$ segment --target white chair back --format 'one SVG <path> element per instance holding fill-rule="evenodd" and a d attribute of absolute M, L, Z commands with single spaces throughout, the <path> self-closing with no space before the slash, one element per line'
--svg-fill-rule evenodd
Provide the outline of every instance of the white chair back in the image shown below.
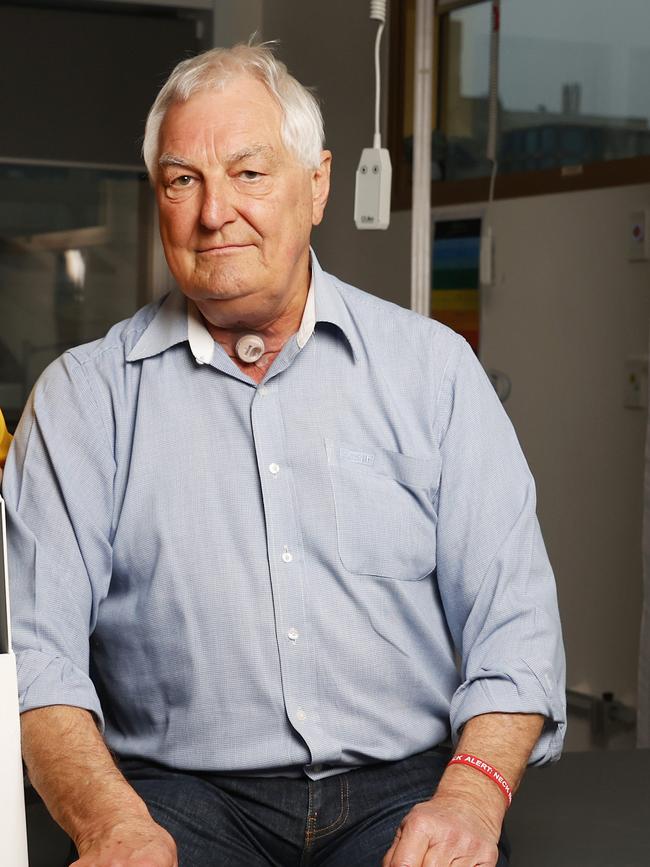
<path fill-rule="evenodd" d="M 2 854 L 2 863 L 14 867 L 28 867 L 28 860 L 23 776 L 20 741 L 20 728 L 15 657 L 12 650 L 7 562 L 6 530 L 4 502 L 0 496 L 0 850 Z"/>

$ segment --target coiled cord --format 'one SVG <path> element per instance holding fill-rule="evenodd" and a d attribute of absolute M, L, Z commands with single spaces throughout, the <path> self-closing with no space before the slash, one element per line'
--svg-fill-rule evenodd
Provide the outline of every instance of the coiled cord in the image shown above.
<path fill-rule="evenodd" d="M 387 0 L 370 0 L 370 18 L 385 23 Z"/>

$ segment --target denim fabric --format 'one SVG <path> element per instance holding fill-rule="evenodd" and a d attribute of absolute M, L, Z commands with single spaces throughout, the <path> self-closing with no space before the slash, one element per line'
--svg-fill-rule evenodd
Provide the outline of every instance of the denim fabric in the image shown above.
<path fill-rule="evenodd" d="M 132 760 L 123 763 L 122 768 L 130 782 L 147 803 L 154 818 L 171 833 L 177 842 L 180 867 L 379 867 L 403 816 L 417 803 L 431 797 L 451 755 L 446 749 L 440 748 L 397 762 L 377 764 L 323 779 L 240 777 L 179 772 Z M 498 867 L 508 867 L 508 843 L 502 837 Z"/>

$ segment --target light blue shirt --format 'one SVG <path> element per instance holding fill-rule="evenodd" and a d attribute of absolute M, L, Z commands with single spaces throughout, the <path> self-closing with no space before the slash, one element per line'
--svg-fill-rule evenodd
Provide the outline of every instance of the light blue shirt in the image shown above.
<path fill-rule="evenodd" d="M 138 756 L 185 769 L 267 774 L 305 773 L 314 778 L 370 762 L 403 758 L 442 742 L 473 716 L 493 711 L 541 713 L 549 720 L 532 756 L 535 763 L 558 757 L 565 723 L 563 655 L 554 581 L 536 519 L 534 485 L 509 421 L 473 352 L 461 338 L 439 324 L 361 292 L 324 273 L 313 258 L 314 333 L 290 338 L 259 386 L 238 369 L 218 343 L 198 353 L 183 295 L 175 292 L 112 328 L 105 338 L 67 352 L 46 370 L 34 390 L 9 455 L 3 487 L 9 514 L 11 592 L 21 709 L 62 703 L 90 709 L 102 723 L 109 746 L 122 756 Z"/>

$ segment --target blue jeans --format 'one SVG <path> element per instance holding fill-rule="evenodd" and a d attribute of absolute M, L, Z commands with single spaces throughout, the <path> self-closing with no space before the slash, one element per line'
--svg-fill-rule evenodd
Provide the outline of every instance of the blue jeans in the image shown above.
<path fill-rule="evenodd" d="M 263 778 L 180 772 L 133 760 L 123 761 L 121 767 L 130 783 L 146 802 L 155 820 L 172 834 L 177 843 L 180 867 L 380 867 L 383 856 L 391 844 L 400 821 L 412 806 L 431 797 L 450 757 L 448 749 L 437 748 L 401 761 L 372 765 L 318 781 L 305 778 Z M 508 845 L 502 837 L 498 867 L 507 867 Z"/>

